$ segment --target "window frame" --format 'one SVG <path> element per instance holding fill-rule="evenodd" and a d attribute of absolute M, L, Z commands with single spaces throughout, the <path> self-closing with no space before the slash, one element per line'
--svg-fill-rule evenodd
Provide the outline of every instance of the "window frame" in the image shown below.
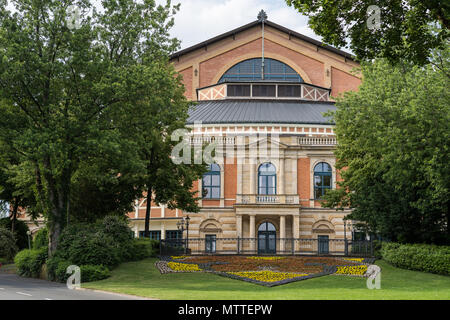
<path fill-rule="evenodd" d="M 314 200 L 321 200 L 327 191 L 325 190 L 329 190 L 333 189 L 333 169 L 331 165 L 328 163 L 323 161 L 318 163 L 314 166 L 313 173 L 313 188 L 314 186 L 313 192 Z M 325 185 L 324 182 L 324 178 L 322 177 L 329 177 L 330 180 L 329 185 Z M 316 185 L 316 177 L 320 177 L 321 181 L 321 185 L 319 186 Z M 330 170 L 328 171 L 324 171 L 323 169 L 323 165 L 325 164 L 328 166 Z M 322 171 L 318 171 L 318 169 L 315 169 L 320 165 L 322 165 Z M 320 190 L 320 197 L 317 197 L 316 192 L 316 190 Z"/>
<path fill-rule="evenodd" d="M 221 195 L 221 169 L 219 165 L 217 164 L 210 164 L 209 171 L 203 175 L 202 180 L 202 199 L 209 200 L 216 200 L 220 199 Z M 217 185 L 213 184 L 213 176 L 218 176 L 218 183 Z M 205 186 L 205 177 L 209 177 L 208 176 L 210 177 L 210 184 Z M 212 190 L 218 190 L 218 197 L 213 197 L 213 193 Z M 205 196 L 203 191 L 207 188 L 208 192 Z M 217 166 L 217 170 L 212 170 L 213 166 Z"/>
<path fill-rule="evenodd" d="M 258 187 L 257 194 L 260 195 L 276 195 L 277 193 L 277 175 L 276 168 L 274 164 L 270 162 L 266 162 L 261 164 L 258 168 Z M 273 174 L 264 174 L 264 171 L 261 171 L 261 168 L 265 165 L 269 164 L 274 168 Z M 273 177 L 274 184 L 273 186 L 269 186 L 269 177 Z M 261 177 L 265 177 L 265 186 L 261 186 Z M 273 189 L 273 193 L 268 193 L 269 189 Z M 265 193 L 261 193 L 261 192 L 262 187 L 263 188 Z"/>

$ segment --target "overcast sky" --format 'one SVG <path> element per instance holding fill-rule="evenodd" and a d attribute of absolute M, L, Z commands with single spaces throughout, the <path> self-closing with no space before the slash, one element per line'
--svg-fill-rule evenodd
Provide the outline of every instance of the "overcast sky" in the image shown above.
<path fill-rule="evenodd" d="M 256 20 L 258 14 L 261 9 L 265 10 L 268 16 L 268 20 L 320 41 L 322 40 L 319 36 L 315 35 L 313 31 L 307 26 L 308 18 L 298 13 L 294 8 L 287 6 L 285 0 L 172 0 L 172 4 L 181 3 L 180 11 L 175 15 L 175 25 L 172 30 L 172 35 L 182 41 L 181 45 L 181 49 L 186 48 Z M 164 4 L 167 0 L 156 0 L 157 3 Z M 90 0 L 99 5 L 101 0 Z M 10 2 L 8 7 L 11 8 Z"/>
<path fill-rule="evenodd" d="M 315 39 L 320 40 L 307 25 L 308 18 L 301 15 L 293 8 L 288 6 L 284 0 L 179 0 L 172 3 L 181 3 L 181 7 L 175 18 L 175 25 L 171 34 L 182 41 L 181 47 L 184 48 L 188 47 L 249 23 L 257 19 L 257 15 L 261 9 L 265 10 L 268 16 L 268 20 Z M 158 1 L 162 4 L 163 0 Z"/>

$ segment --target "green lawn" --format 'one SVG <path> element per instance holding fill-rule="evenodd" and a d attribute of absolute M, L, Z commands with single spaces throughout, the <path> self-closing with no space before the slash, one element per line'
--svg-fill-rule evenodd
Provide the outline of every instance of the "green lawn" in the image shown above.
<path fill-rule="evenodd" d="M 450 277 L 405 270 L 396 268 L 383 261 L 376 262 L 382 269 L 381 290 L 370 290 L 366 288 L 366 279 L 331 275 L 292 283 L 270 288 L 205 273 L 174 273 L 161 275 L 154 265 L 156 259 L 147 259 L 142 261 L 125 263 L 113 270 L 110 278 L 100 281 L 82 284 L 82 287 L 161 299 L 191 299 L 195 300 L 216 299 L 220 300 L 279 299 L 373 299 L 450 299 Z"/>

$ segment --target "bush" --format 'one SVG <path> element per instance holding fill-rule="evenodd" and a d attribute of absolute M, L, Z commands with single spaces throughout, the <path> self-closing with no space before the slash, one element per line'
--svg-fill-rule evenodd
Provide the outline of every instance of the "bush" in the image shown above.
<path fill-rule="evenodd" d="M 419 244 L 384 243 L 381 249 L 381 254 L 384 260 L 397 267 L 406 269 L 426 272 L 446 275 L 450 275 L 450 246 L 442 246 Z"/>
<path fill-rule="evenodd" d="M 45 228 L 40 229 L 36 234 L 33 241 L 33 249 L 48 248 L 48 230 L 45 226 Z"/>
<path fill-rule="evenodd" d="M 66 273 L 67 267 L 71 265 L 72 265 L 72 263 L 59 257 L 51 257 L 53 258 L 48 259 L 46 263 L 48 280 L 52 281 L 65 282 L 70 275 Z"/>
<path fill-rule="evenodd" d="M 42 265 L 44 264 L 47 258 L 47 248 L 43 248 L 38 250 L 32 250 L 26 249 L 19 252 L 14 258 L 14 262 L 17 267 L 17 273 L 22 276 L 29 277 L 39 277 L 41 270 Z"/>
<path fill-rule="evenodd" d="M 110 276 L 110 272 L 107 267 L 100 265 L 82 265 L 81 267 L 80 265 L 81 275 L 81 281 L 84 282 L 88 282 L 100 280 L 108 278 Z"/>
<path fill-rule="evenodd" d="M 136 261 L 151 257 L 155 257 L 160 254 L 159 253 L 159 242 L 160 241 L 141 238 L 137 239 L 134 239 L 133 243 L 131 260 Z"/>
<path fill-rule="evenodd" d="M 19 250 L 26 249 L 28 249 L 28 238 L 27 231 L 29 231 L 29 229 L 27 225 L 24 221 L 18 220 L 16 220 L 15 225 L 15 229 L 14 233 L 16 241 L 16 245 L 18 246 Z M 11 227 L 12 221 L 9 217 L 5 218 L 0 219 L 0 227 L 3 227 L 11 231 Z"/>
<path fill-rule="evenodd" d="M 2 257 L 7 261 L 11 261 L 15 258 L 14 257 L 18 251 L 19 250 L 16 244 L 16 240 L 13 233 L 9 230 L 5 228 L 1 227 L 0 228 L 0 257 Z"/>
<path fill-rule="evenodd" d="M 132 236 L 132 232 L 125 219 L 115 216 L 107 216 L 99 222 L 92 224 L 81 223 L 77 224 L 73 224 L 65 228 L 61 235 L 55 256 L 71 262 L 76 265 L 103 265 L 111 268 L 124 261 L 136 260 L 135 256 L 141 256 L 143 253 L 134 244 L 134 240 Z"/>

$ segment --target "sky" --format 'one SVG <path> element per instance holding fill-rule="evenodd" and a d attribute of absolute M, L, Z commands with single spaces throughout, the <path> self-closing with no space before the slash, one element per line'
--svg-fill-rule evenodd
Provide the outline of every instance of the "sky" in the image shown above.
<path fill-rule="evenodd" d="M 179 0 L 172 3 L 181 3 L 180 11 L 175 16 L 175 25 L 172 30 L 172 35 L 182 41 L 181 48 L 183 49 L 209 39 L 226 32 L 244 25 L 256 20 L 258 14 L 261 9 L 265 10 L 268 16 L 268 20 L 320 41 L 321 39 L 307 25 L 308 19 L 293 8 L 288 6 L 284 0 Z M 165 2 L 164 0 L 158 0 L 159 4 Z"/>
<path fill-rule="evenodd" d="M 180 49 L 184 49 L 249 23 L 256 20 L 258 14 L 262 9 L 266 11 L 269 20 L 299 33 L 317 40 L 322 41 L 321 37 L 317 36 L 308 26 L 308 18 L 286 4 L 285 0 L 172 0 L 173 4 L 181 3 L 180 11 L 175 16 L 175 24 L 170 34 L 182 41 Z M 155 0 L 159 4 L 165 4 L 167 0 Z M 100 5 L 100 0 L 91 0 L 98 6 Z M 10 2 L 7 8 L 11 9 Z"/>

